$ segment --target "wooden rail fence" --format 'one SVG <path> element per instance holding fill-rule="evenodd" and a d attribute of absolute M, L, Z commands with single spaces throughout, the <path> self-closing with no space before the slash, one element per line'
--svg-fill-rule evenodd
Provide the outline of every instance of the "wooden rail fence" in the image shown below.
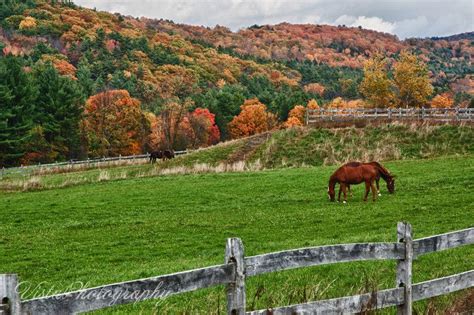
<path fill-rule="evenodd" d="M 0 314 L 10 314 L 14 315 L 25 314 L 72 314 L 102 309 L 107 307 L 151 299 L 164 298 L 171 295 L 192 291 L 219 285 L 227 285 L 227 306 L 228 314 L 264 314 L 353 313 L 371 309 L 379 309 L 393 306 L 397 307 L 398 314 L 411 314 L 413 302 L 469 288 L 474 287 L 474 270 L 419 283 L 412 284 L 412 262 L 419 256 L 464 245 L 474 244 L 474 228 L 413 240 L 411 224 L 400 222 L 397 227 L 397 242 L 389 243 L 363 243 L 322 246 L 289 250 L 254 256 L 245 257 L 243 245 L 239 238 L 231 238 L 227 240 L 224 264 L 166 275 L 112 284 L 44 297 L 21 301 L 18 289 L 18 277 L 14 274 L 0 274 Z M 296 268 L 363 260 L 397 260 L 396 283 L 395 288 L 362 294 L 287 306 L 280 306 L 276 308 L 246 312 L 246 295 L 245 282 L 246 278 L 261 274 Z"/>
<path fill-rule="evenodd" d="M 142 160 L 149 159 L 150 155 L 148 152 L 147 154 L 125 156 L 109 157 L 98 158 L 82 160 L 73 160 L 69 161 L 52 163 L 44 164 L 40 164 L 17 167 L 4 168 L 0 168 L 0 179 L 7 175 L 12 174 L 19 174 L 28 175 L 34 171 L 46 169 L 57 168 L 65 168 L 78 166 L 83 165 L 93 166 L 98 167 L 112 162 L 129 161 L 138 161 Z M 182 151 L 175 151 L 175 156 L 184 155 L 193 151 L 184 150 Z"/>
<path fill-rule="evenodd" d="M 398 108 L 368 109 L 363 108 L 359 109 L 307 109 L 305 121 L 307 125 L 315 124 L 325 122 L 348 122 L 362 120 L 413 120 L 447 122 L 455 121 L 456 122 L 474 122 L 474 108 Z"/>

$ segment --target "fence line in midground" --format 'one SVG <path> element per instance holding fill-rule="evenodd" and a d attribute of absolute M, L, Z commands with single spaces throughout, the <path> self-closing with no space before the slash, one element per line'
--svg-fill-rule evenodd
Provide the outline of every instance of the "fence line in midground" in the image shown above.
<path fill-rule="evenodd" d="M 397 242 L 344 244 L 295 249 L 254 256 L 245 257 L 242 241 L 236 237 L 227 240 L 224 264 L 166 275 L 118 283 L 50 296 L 21 301 L 17 290 L 18 278 L 15 274 L 0 274 L 0 314 L 10 314 L 14 315 L 25 314 L 33 315 L 40 314 L 72 314 L 102 309 L 107 307 L 135 302 L 148 299 L 164 298 L 168 296 L 220 285 L 227 285 L 227 314 L 278 314 L 313 313 L 353 313 L 368 310 L 396 306 L 399 314 L 411 314 L 413 302 L 469 288 L 474 287 L 474 270 L 419 283 L 412 284 L 412 268 L 413 260 L 422 255 L 465 245 L 474 244 L 474 228 L 467 229 L 413 240 L 411 224 L 400 222 L 397 227 Z M 268 310 L 261 310 L 246 312 L 246 294 L 245 281 L 247 277 L 284 270 L 327 264 L 357 261 L 362 260 L 397 260 L 396 287 L 380 291 L 289 306 L 281 306 Z"/>
<path fill-rule="evenodd" d="M 435 121 L 438 122 L 474 122 L 474 108 L 375 108 L 373 109 L 362 108 L 358 109 L 307 109 L 305 121 L 307 125 L 315 124 L 323 122 L 350 122 L 354 121 L 401 120 Z"/>
<path fill-rule="evenodd" d="M 83 165 L 90 166 L 102 166 L 112 162 L 140 161 L 150 158 L 150 153 L 145 153 L 147 154 L 124 156 L 95 158 L 93 159 L 79 160 L 73 160 L 62 162 L 43 164 L 30 165 L 17 167 L 3 168 L 0 169 L 0 179 L 7 175 L 12 174 L 29 174 L 34 171 L 49 169 L 54 168 L 63 168 L 79 166 Z M 193 151 L 189 150 L 184 150 L 180 151 L 174 151 L 175 155 L 184 155 Z"/>

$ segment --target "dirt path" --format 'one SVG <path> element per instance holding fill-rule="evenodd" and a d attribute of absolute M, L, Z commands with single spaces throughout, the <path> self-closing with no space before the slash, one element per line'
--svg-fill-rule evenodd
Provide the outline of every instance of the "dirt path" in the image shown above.
<path fill-rule="evenodd" d="M 271 132 L 264 132 L 266 133 L 259 134 L 243 139 L 244 143 L 241 147 L 230 155 L 227 159 L 227 163 L 231 164 L 234 163 L 247 160 L 258 148 L 261 145 L 268 140 L 271 136 Z"/>

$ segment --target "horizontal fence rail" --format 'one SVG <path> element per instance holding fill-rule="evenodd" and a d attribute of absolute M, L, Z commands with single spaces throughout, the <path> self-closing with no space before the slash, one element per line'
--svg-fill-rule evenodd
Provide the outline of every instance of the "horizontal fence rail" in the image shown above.
<path fill-rule="evenodd" d="M 404 302 L 403 288 L 394 288 L 376 292 L 332 299 L 311 302 L 300 304 L 274 308 L 270 310 L 260 310 L 245 313 L 250 315 L 265 314 L 299 314 L 318 313 L 329 314 L 340 314 L 341 310 L 345 312 L 354 313 L 365 312 L 363 311 L 402 305 Z M 438 279 L 417 283 L 412 286 L 413 297 L 413 301 L 418 301 L 450 293 L 474 286 L 474 270 L 470 271 Z"/>
<path fill-rule="evenodd" d="M 245 313 L 251 315 L 276 314 L 341 314 L 342 310 L 345 314 L 350 313 L 360 313 L 368 310 L 379 309 L 403 304 L 404 300 L 403 288 L 394 288 L 371 293 L 324 300 L 274 308 L 270 309 L 247 312 Z"/>
<path fill-rule="evenodd" d="M 108 307 L 151 299 L 165 298 L 172 295 L 220 285 L 227 285 L 227 306 L 228 314 L 295 314 L 322 313 L 327 314 L 354 313 L 396 306 L 400 314 L 411 314 L 412 301 L 417 301 L 474 287 L 474 270 L 414 284 L 411 283 L 412 259 L 425 254 L 466 245 L 474 244 L 474 228 L 470 228 L 443 234 L 412 240 L 411 226 L 407 223 L 399 223 L 397 227 L 397 243 L 361 243 L 323 246 L 288 250 L 248 257 L 244 257 L 244 249 L 240 238 L 231 238 L 226 241 L 225 264 L 160 276 L 106 285 L 67 293 L 21 301 L 17 289 L 18 280 L 15 274 L 0 275 L 0 314 L 26 314 L 30 315 L 43 314 L 72 314 L 102 309 Z M 398 260 L 396 275 L 397 280 L 395 288 L 388 289 L 356 295 L 287 306 L 280 306 L 270 309 L 246 312 L 245 278 L 261 274 L 318 265 L 365 260 L 380 260 Z"/>
<path fill-rule="evenodd" d="M 246 270 L 246 275 L 249 276 L 289 269 L 344 262 L 363 260 L 392 259 L 400 259 L 404 257 L 405 249 L 400 243 L 359 243 L 355 244 L 333 245 L 299 249 L 279 252 L 249 257 L 245 258 Z"/>
<path fill-rule="evenodd" d="M 440 251 L 448 249 L 453 248 L 467 244 L 474 244 L 474 228 L 467 229 L 443 234 L 424 238 L 415 240 L 413 244 L 415 257 L 425 254 L 433 252 Z"/>
<path fill-rule="evenodd" d="M 91 159 L 81 160 L 74 160 L 62 162 L 43 164 L 39 164 L 16 167 L 6 168 L 0 168 L 0 179 L 4 176 L 12 174 L 28 174 L 35 171 L 41 170 L 45 170 L 53 168 L 64 168 L 78 166 L 83 165 L 98 166 L 112 162 L 129 161 L 136 161 L 148 159 L 150 158 L 150 154 L 148 153 L 146 154 L 125 156 L 111 157 L 107 157 Z M 188 154 L 193 151 L 187 150 L 177 151 L 174 152 L 176 156 Z"/>
<path fill-rule="evenodd" d="M 321 109 L 308 109 L 306 112 L 306 124 L 316 124 L 320 122 L 347 122 L 359 120 L 428 120 L 444 122 L 453 121 L 463 122 L 461 121 L 474 122 L 474 108 L 382 108 L 368 109 L 364 108 L 350 109 Z"/>
<path fill-rule="evenodd" d="M 164 298 L 175 294 L 188 292 L 221 284 L 225 284 L 233 281 L 233 267 L 230 263 L 216 266 L 149 278 L 113 284 L 61 294 L 44 298 L 39 298 L 25 301 L 21 303 L 22 311 L 27 314 L 72 314 L 96 310 L 107 307 L 135 302 L 150 299 Z"/>
<path fill-rule="evenodd" d="M 454 275 L 423 282 L 413 285 L 413 300 L 417 301 L 450 293 L 454 292 L 474 286 L 474 269 L 466 272 Z"/>

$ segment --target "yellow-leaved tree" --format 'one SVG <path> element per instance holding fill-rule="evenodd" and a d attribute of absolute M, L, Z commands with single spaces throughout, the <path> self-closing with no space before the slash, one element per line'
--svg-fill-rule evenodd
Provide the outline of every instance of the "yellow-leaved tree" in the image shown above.
<path fill-rule="evenodd" d="M 431 84 L 428 73 L 428 69 L 425 63 L 415 55 L 407 51 L 402 51 L 399 60 L 394 64 L 393 71 L 394 81 L 397 91 L 397 95 L 399 106 L 406 107 L 420 107 L 428 105 L 428 99 L 433 92 L 433 87 Z"/>
<path fill-rule="evenodd" d="M 306 109 L 316 110 L 320 109 L 320 108 L 316 100 L 314 99 L 310 99 L 312 100 L 309 100 L 306 107 L 308 108 Z"/>
<path fill-rule="evenodd" d="M 359 87 L 361 93 L 372 107 L 385 108 L 393 106 L 395 102 L 395 95 L 393 91 L 393 82 L 389 78 L 387 74 L 387 59 L 381 55 L 377 54 L 366 62 L 364 66 L 364 77 Z"/>

